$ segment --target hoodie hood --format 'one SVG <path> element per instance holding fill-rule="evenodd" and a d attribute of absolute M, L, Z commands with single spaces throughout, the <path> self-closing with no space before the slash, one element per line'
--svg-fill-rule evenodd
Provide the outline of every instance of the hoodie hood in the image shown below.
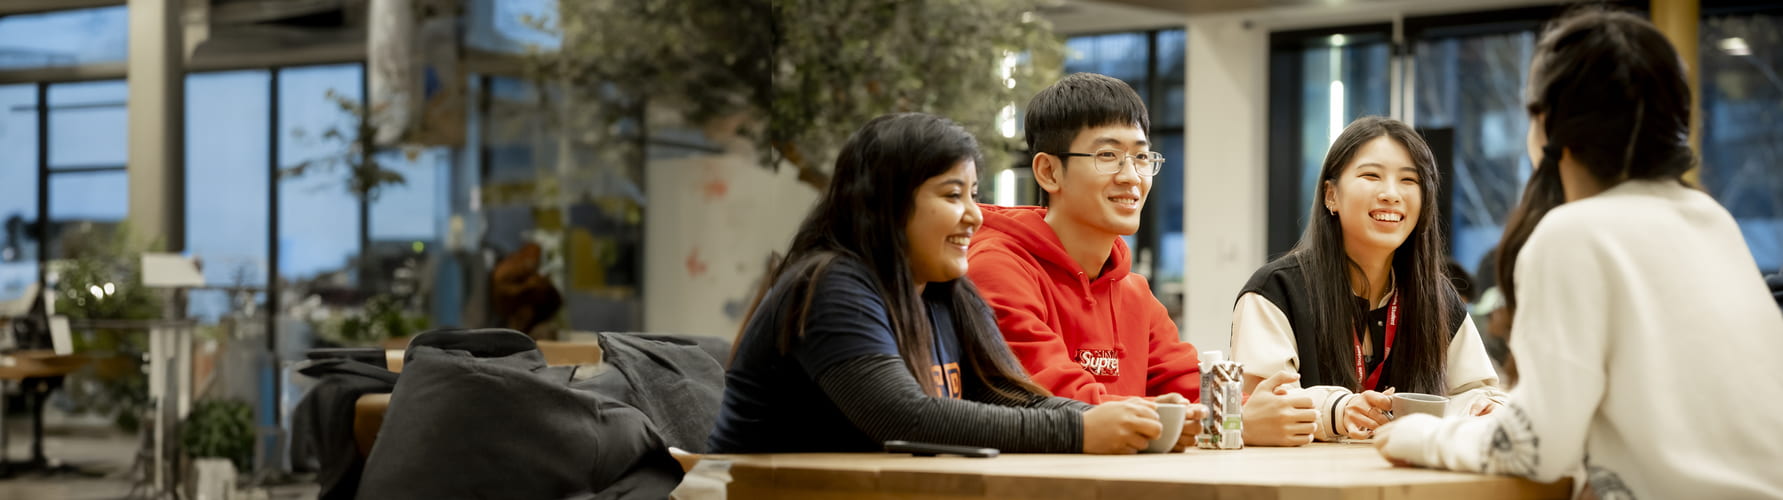
<path fill-rule="evenodd" d="M 1050 225 L 1045 221 L 1046 207 L 1028 206 L 1008 207 L 985 204 L 980 204 L 984 220 L 982 227 L 973 239 L 985 241 L 1004 239 L 1030 251 L 1037 260 L 1048 266 L 1064 270 L 1071 274 L 1086 272 L 1066 251 L 1061 241 Z M 1118 281 L 1130 274 L 1131 264 L 1130 251 L 1123 239 L 1116 237 L 1108 260 L 1095 281 Z"/>

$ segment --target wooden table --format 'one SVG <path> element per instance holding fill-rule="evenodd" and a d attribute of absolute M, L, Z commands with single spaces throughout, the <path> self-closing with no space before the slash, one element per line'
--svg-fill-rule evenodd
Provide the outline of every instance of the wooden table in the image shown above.
<path fill-rule="evenodd" d="M 1006 498 L 1156 500 L 1169 498 L 1266 499 L 1563 499 L 1571 496 L 1570 480 L 1545 485 L 1517 478 L 1391 467 L 1367 444 L 1318 444 L 1297 448 L 1250 448 L 1230 451 L 1194 450 L 1179 454 L 1112 456 L 1045 454 L 1008 454 L 989 459 L 878 454 L 800 454 L 712 455 L 705 458 L 732 461 L 730 498 L 924 499 Z"/>

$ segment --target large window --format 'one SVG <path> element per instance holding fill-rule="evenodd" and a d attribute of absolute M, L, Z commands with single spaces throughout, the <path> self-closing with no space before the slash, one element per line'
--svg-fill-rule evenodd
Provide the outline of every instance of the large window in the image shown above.
<path fill-rule="evenodd" d="M 313 282 L 315 288 L 349 289 L 357 285 L 357 274 L 353 264 L 360 251 L 361 204 L 348 188 L 350 172 L 343 164 L 331 167 L 319 166 L 300 175 L 285 175 L 278 180 L 279 254 L 278 275 L 285 281 L 295 283 Z M 288 69 L 278 72 L 279 86 L 277 131 L 281 142 L 277 156 L 281 171 L 306 162 L 325 162 L 344 153 L 339 142 L 325 138 L 329 131 L 338 131 L 347 142 L 356 139 L 355 118 L 327 96 L 332 92 L 354 101 L 362 99 L 363 70 L 359 64 Z"/>
<path fill-rule="evenodd" d="M 491 76 L 481 83 L 486 92 L 482 130 L 484 160 L 478 195 L 483 231 L 476 251 L 485 255 L 504 256 L 529 243 L 538 243 L 545 250 L 541 268 L 563 297 L 562 323 L 567 329 L 587 331 L 631 331 L 643 327 L 643 230 L 644 190 L 642 165 L 598 156 L 585 144 L 576 143 L 559 149 L 559 131 L 548 118 L 558 94 L 518 79 Z M 487 275 L 489 268 L 473 263 L 467 266 L 478 279 Z M 466 321 L 474 321 L 477 314 L 501 315 L 499 311 L 467 311 Z"/>
<path fill-rule="evenodd" d="M 1783 11 L 1773 6 L 1768 10 L 1712 14 L 1704 19 L 1699 31 L 1701 102 L 1701 181 L 1708 191 L 1733 214 L 1761 270 L 1773 274 L 1783 267 L 1783 78 L 1778 75 L 1783 66 Z"/>
<path fill-rule="evenodd" d="M 185 213 L 186 251 L 201 262 L 207 286 L 246 290 L 265 289 L 269 270 L 268 236 L 270 213 L 268 204 L 270 129 L 270 71 L 263 70 L 193 74 L 186 78 L 186 188 Z M 230 301 L 238 299 L 221 290 L 205 290 L 192 293 L 189 304 L 193 316 L 210 320 L 240 309 Z"/>
<path fill-rule="evenodd" d="M 127 52 L 128 34 L 128 14 L 125 6 L 72 10 L 35 14 L 0 17 L 0 70 L 76 66 L 109 63 L 123 63 Z"/>
<path fill-rule="evenodd" d="M 1522 96 L 1535 39 L 1533 27 L 1502 33 L 1448 36 L 1437 30 L 1414 43 L 1414 123 L 1427 137 L 1448 139 L 1448 153 L 1438 159 L 1453 197 L 1444 208 L 1453 257 L 1473 275 L 1480 274 L 1482 260 L 1499 242 L 1506 216 L 1519 199 L 1529 172 L 1526 142 L 1528 119 Z"/>
<path fill-rule="evenodd" d="M 1067 39 L 1065 73 L 1086 72 L 1097 73 L 1120 79 L 1132 86 L 1145 102 L 1150 116 L 1152 149 L 1165 155 L 1167 162 L 1153 180 L 1153 186 L 1142 214 L 1142 224 L 1137 234 L 1127 240 L 1134 253 L 1133 271 L 1152 277 L 1153 290 L 1175 315 L 1181 300 L 1184 263 L 1184 157 L 1183 148 L 1186 33 L 1182 30 L 1159 30 L 1074 37 Z"/>
<path fill-rule="evenodd" d="M 1286 252 L 1297 241 L 1317 191 L 1319 171 L 1329 145 L 1348 123 L 1363 116 L 1391 113 L 1390 25 L 1372 25 L 1307 31 L 1274 33 L 1271 42 L 1270 76 L 1268 250 L 1271 258 Z"/>
<path fill-rule="evenodd" d="M 127 89 L 124 80 L 109 81 L 50 84 L 47 93 L 47 127 L 48 211 L 44 217 L 49 221 L 50 259 L 72 258 L 82 245 L 97 244 L 109 238 L 128 213 L 128 176 L 126 167 Z"/>
<path fill-rule="evenodd" d="M 38 244 L 35 226 L 38 216 L 38 115 L 37 94 L 39 87 L 33 84 L 0 85 L 0 301 L 15 299 L 38 279 Z"/>

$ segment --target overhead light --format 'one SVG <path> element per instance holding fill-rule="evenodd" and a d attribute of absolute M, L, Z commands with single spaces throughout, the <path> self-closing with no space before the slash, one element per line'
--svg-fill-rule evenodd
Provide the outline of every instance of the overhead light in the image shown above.
<path fill-rule="evenodd" d="M 998 119 L 998 127 L 1001 134 L 1007 138 L 1014 138 L 1017 132 L 1016 115 L 1016 107 L 1012 104 L 1008 104 L 999 112 Z"/>
<path fill-rule="evenodd" d="M 1341 134 L 1346 125 L 1345 118 L 1345 86 L 1341 80 L 1332 80 L 1329 86 L 1329 116 L 1328 143 L 1334 143 L 1336 138 Z"/>
<path fill-rule="evenodd" d="M 1344 46 L 1348 42 L 1345 36 L 1341 34 L 1335 34 L 1330 37 L 1330 44 L 1334 47 L 1340 47 Z"/>
<path fill-rule="evenodd" d="M 1739 37 L 1730 37 L 1719 40 L 1718 48 L 1725 53 L 1736 56 L 1748 56 L 1751 54 L 1750 47 L 1744 39 Z"/>
<path fill-rule="evenodd" d="M 995 200 L 994 204 L 1002 206 L 1016 206 L 1015 175 L 1014 170 L 1006 168 L 997 174 L 995 184 Z"/>

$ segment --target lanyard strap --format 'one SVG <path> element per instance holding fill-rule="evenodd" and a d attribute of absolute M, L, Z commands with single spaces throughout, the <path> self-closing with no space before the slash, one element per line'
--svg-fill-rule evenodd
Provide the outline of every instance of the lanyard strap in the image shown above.
<path fill-rule="evenodd" d="M 1399 297 L 1397 292 L 1389 303 L 1385 329 L 1385 340 L 1381 358 L 1381 361 L 1372 374 L 1366 374 L 1366 367 L 1360 339 L 1352 332 L 1357 380 L 1364 383 L 1361 390 L 1374 390 L 1377 386 L 1382 373 L 1386 365 L 1387 357 L 1390 356 L 1398 327 Z"/>

